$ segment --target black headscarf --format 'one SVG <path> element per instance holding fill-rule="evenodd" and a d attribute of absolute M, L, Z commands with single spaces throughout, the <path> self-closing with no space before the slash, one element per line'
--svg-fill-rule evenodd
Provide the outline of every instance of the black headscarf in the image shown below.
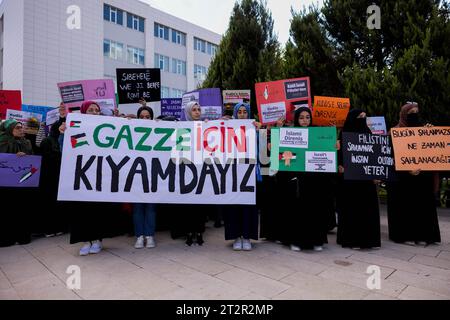
<path fill-rule="evenodd" d="M 311 121 L 309 127 L 312 127 L 313 125 L 313 119 L 311 109 L 308 107 L 301 107 L 297 109 L 294 114 L 294 127 L 296 127 L 300 126 L 299 123 L 299 118 L 301 113 L 306 111 L 307 112 L 309 113 Z"/>
<path fill-rule="evenodd" d="M 352 109 L 348 114 L 342 131 L 345 132 L 366 133 L 371 133 L 371 131 L 367 124 L 367 119 L 365 118 L 358 118 L 359 115 L 364 112 L 363 110 L 359 109 Z"/>

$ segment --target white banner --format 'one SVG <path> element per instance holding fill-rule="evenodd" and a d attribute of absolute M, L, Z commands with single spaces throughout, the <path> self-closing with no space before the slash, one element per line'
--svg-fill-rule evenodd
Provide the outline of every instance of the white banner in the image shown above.
<path fill-rule="evenodd" d="M 240 120 L 197 122 L 173 122 L 142 120 L 131 120 L 113 117 L 85 115 L 72 113 L 68 115 L 64 143 L 58 200 L 63 201 L 89 201 L 139 203 L 231 204 L 251 205 L 256 203 L 256 178 L 255 174 L 256 158 L 256 132 L 251 120 Z"/>

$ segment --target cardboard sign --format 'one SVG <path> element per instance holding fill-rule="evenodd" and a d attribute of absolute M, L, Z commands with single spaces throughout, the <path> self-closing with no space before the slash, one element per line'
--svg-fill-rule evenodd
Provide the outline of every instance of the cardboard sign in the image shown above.
<path fill-rule="evenodd" d="M 86 80 L 58 83 L 58 87 L 60 91 L 61 97 L 66 107 L 69 112 L 80 112 L 81 105 L 85 101 L 94 101 L 99 104 L 103 115 L 113 115 L 113 112 L 116 107 L 115 96 L 114 83 L 112 79 L 102 79 L 98 80 Z"/>
<path fill-rule="evenodd" d="M 271 164 L 270 168 L 273 170 L 303 172 L 322 172 L 333 173 L 337 172 L 336 129 L 332 127 L 290 128 L 271 128 Z M 287 150 L 291 153 L 291 157 L 287 157 Z"/>
<path fill-rule="evenodd" d="M 343 127 L 349 111 L 350 109 L 350 99 L 346 98 L 325 97 L 318 96 L 314 97 L 313 118 L 313 124 L 316 126 L 335 126 L 339 128 Z"/>
<path fill-rule="evenodd" d="M 161 115 L 164 116 L 170 116 L 174 117 L 178 120 L 182 119 L 181 118 L 182 106 L 182 99 L 180 98 L 172 98 L 170 99 L 162 99 L 161 102 Z"/>
<path fill-rule="evenodd" d="M 58 121 L 60 116 L 59 109 L 60 108 L 56 108 L 53 110 L 49 111 L 46 115 L 46 125 L 48 126 L 52 125 Z"/>
<path fill-rule="evenodd" d="M 138 103 L 141 98 L 144 98 L 148 102 L 156 102 L 161 100 L 161 70 L 158 68 L 141 68 L 137 69 L 116 69 L 117 77 L 117 88 L 120 104 L 125 104 Z"/>
<path fill-rule="evenodd" d="M 41 121 L 42 123 L 42 115 L 40 114 L 33 113 L 14 110 L 7 110 L 6 119 L 13 119 L 23 124 L 25 134 L 30 134 L 35 135 L 38 133 L 40 126 Z"/>
<path fill-rule="evenodd" d="M 19 188 L 32 187 L 38 187 L 39 185 L 41 162 L 41 156 L 31 156 L 19 157 L 15 154 L 0 154 L 0 187 L 15 187 Z"/>
<path fill-rule="evenodd" d="M 395 164 L 392 145 L 389 136 L 358 133 L 343 132 L 342 146 L 344 173 L 344 179 L 349 180 L 394 180 L 395 176 Z"/>
<path fill-rule="evenodd" d="M 394 149 L 396 170 L 401 171 L 413 171 L 417 170 L 428 171 L 450 171 L 450 127 L 433 127 L 429 128 L 421 127 L 415 127 L 413 128 L 392 128 L 391 133 Z"/>
<path fill-rule="evenodd" d="M 219 88 L 208 88 L 206 89 L 201 89 L 184 94 L 182 100 L 182 105 L 181 120 L 186 121 L 184 109 L 187 104 L 192 101 L 199 103 L 201 110 L 201 120 L 216 120 L 221 118 L 223 114 L 223 105 L 221 91 Z"/>
<path fill-rule="evenodd" d="M 255 85 L 257 105 L 258 106 L 259 120 L 262 124 L 275 124 L 280 118 L 284 118 L 288 121 L 292 121 L 295 109 L 295 105 L 304 104 L 311 106 L 310 82 L 309 77 L 301 78 L 262 83 L 258 83 Z"/>
<path fill-rule="evenodd" d="M 367 124 L 373 134 L 377 134 L 386 135 L 387 133 L 387 131 L 385 117 L 367 117 Z"/>
<path fill-rule="evenodd" d="M 68 127 L 64 136 L 63 154 L 58 199 L 62 201 L 91 201 L 137 203 L 180 203 L 203 204 L 242 204 L 252 205 L 256 203 L 256 131 L 251 120 L 241 120 L 198 122 L 193 121 L 183 122 L 141 120 L 131 120 L 115 117 L 107 117 L 77 114 L 69 114 L 67 120 Z"/>
<path fill-rule="evenodd" d="M 21 91 L 1 90 L 0 91 L 0 120 L 5 120 L 6 118 L 6 113 L 8 109 L 11 110 L 21 110 L 22 104 Z"/>

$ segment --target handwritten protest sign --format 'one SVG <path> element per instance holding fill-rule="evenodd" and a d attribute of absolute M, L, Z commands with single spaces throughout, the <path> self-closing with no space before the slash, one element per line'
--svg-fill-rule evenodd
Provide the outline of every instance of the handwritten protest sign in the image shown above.
<path fill-rule="evenodd" d="M 256 93 L 256 98 L 258 109 L 259 119 L 262 124 L 273 124 L 283 117 L 289 121 L 293 121 L 293 114 L 295 110 L 295 105 L 302 104 L 307 104 L 311 107 L 310 81 L 308 76 L 304 78 L 300 78 L 270 82 L 260 83 L 256 83 L 255 87 Z"/>
<path fill-rule="evenodd" d="M 433 127 L 429 128 L 421 127 L 413 128 L 395 128 L 391 129 L 391 133 L 394 149 L 396 169 L 400 171 L 412 171 L 416 170 L 431 171 L 446 171 L 450 170 L 450 127 Z"/>
<path fill-rule="evenodd" d="M 315 96 L 314 99 L 313 117 L 313 121 L 314 125 L 319 126 L 335 126 L 339 128 L 342 128 L 345 122 L 348 113 L 350 109 L 350 99 L 346 98 L 324 97 L 319 96 Z"/>
<path fill-rule="evenodd" d="M 285 171 L 308 172 L 337 172 L 336 133 L 336 129 L 331 127 L 315 127 L 311 128 L 271 128 L 271 164 L 270 168 L 273 170 Z M 291 157 L 287 159 L 285 151 L 291 152 Z"/>
<path fill-rule="evenodd" d="M 138 120 L 77 114 L 69 114 L 67 120 L 68 128 L 65 135 L 58 199 L 62 201 L 88 201 L 142 203 L 243 204 L 255 204 L 256 164 L 256 131 L 251 120 L 239 120 L 199 122 L 181 122 Z"/>
<path fill-rule="evenodd" d="M 17 121 L 22 123 L 24 128 L 24 132 L 27 134 L 32 134 L 36 135 L 37 134 L 39 130 L 40 124 L 42 121 L 42 115 L 40 114 L 33 113 L 14 110 L 7 110 L 6 118 L 9 119 L 13 119 Z"/>
<path fill-rule="evenodd" d="M 31 156 L 19 157 L 15 154 L 0 154 L 0 187 L 15 187 L 19 188 L 32 187 L 38 187 L 39 185 L 41 162 L 41 156 Z"/>
<path fill-rule="evenodd" d="M 0 120 L 5 120 L 6 118 L 6 113 L 8 109 L 11 110 L 21 110 L 22 104 L 21 91 L 13 90 L 0 90 Z"/>
<path fill-rule="evenodd" d="M 58 88 L 59 88 L 62 100 L 69 112 L 80 112 L 81 105 L 85 101 L 96 101 L 100 106 L 102 114 L 107 115 L 112 115 L 116 106 L 115 99 L 114 83 L 112 79 L 101 79 L 99 80 L 86 80 L 58 83 Z"/>
<path fill-rule="evenodd" d="M 174 117 L 178 120 L 182 119 L 181 118 L 182 104 L 182 99 L 180 98 L 172 98 L 170 99 L 162 99 L 161 102 L 161 115 L 164 116 L 169 116 Z"/>
<path fill-rule="evenodd" d="M 141 98 L 143 98 L 148 102 L 156 102 L 161 100 L 161 70 L 157 68 L 140 68 L 136 69 L 116 69 L 117 77 L 117 86 L 119 99 L 119 103 L 122 104 L 138 103 Z"/>
<path fill-rule="evenodd" d="M 344 179 L 349 180 L 393 180 L 395 177 L 395 165 L 393 151 L 389 136 L 358 133 L 343 132 L 342 146 L 344 171 Z"/>
<path fill-rule="evenodd" d="M 181 120 L 185 121 L 186 119 L 184 111 L 185 107 L 189 102 L 194 101 L 198 103 L 201 107 L 201 119 L 216 120 L 222 117 L 223 111 L 223 105 L 221 91 L 219 88 L 208 88 L 206 89 L 201 89 L 184 94 L 182 100 L 182 105 Z"/>

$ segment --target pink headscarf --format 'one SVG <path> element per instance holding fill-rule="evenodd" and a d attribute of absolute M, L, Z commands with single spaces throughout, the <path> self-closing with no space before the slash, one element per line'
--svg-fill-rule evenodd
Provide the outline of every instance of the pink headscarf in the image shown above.
<path fill-rule="evenodd" d="M 93 101 L 85 101 L 81 106 L 80 110 L 82 114 L 86 114 L 89 107 L 93 104 L 98 106 L 99 110 L 101 109 L 98 103 Z"/>
<path fill-rule="evenodd" d="M 407 116 L 409 111 L 414 108 L 418 108 L 418 104 L 413 104 L 409 103 L 402 106 L 400 113 L 400 118 L 399 122 L 396 127 L 397 128 L 402 127 L 406 127 L 408 126 L 407 121 Z"/>

